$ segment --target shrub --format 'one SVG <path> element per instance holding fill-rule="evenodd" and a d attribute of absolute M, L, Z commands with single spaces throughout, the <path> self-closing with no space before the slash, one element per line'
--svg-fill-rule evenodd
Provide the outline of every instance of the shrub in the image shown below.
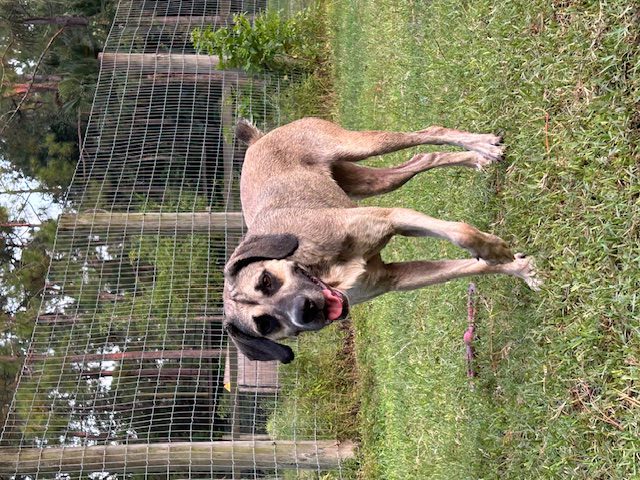
<path fill-rule="evenodd" d="M 268 11 L 255 17 L 252 23 L 246 13 L 234 14 L 232 25 L 215 29 L 210 26 L 203 29 L 195 29 L 192 33 L 193 46 L 198 52 L 218 56 L 220 60 L 219 69 L 239 68 L 250 72 L 269 71 L 282 72 L 311 71 L 320 58 L 320 45 L 314 30 L 313 11 L 305 10 L 287 18 L 277 11 Z"/>

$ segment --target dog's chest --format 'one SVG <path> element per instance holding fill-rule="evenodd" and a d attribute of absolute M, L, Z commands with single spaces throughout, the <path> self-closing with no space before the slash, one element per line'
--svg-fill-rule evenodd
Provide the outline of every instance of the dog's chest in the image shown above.
<path fill-rule="evenodd" d="M 322 281 L 332 287 L 345 292 L 357 285 L 361 276 L 366 272 L 366 263 L 364 259 L 360 258 L 334 264 L 329 267 L 321 276 Z"/>

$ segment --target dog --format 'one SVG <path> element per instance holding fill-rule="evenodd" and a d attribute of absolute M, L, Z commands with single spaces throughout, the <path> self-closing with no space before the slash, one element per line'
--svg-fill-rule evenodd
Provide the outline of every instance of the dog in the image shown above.
<path fill-rule="evenodd" d="M 389 192 L 401 186 L 418 173 L 439 167 L 457 166 L 480 169 L 502 158 L 504 148 L 500 137 L 490 134 L 475 134 L 436 126 L 410 133 L 378 131 L 350 131 L 328 121 L 316 118 L 303 118 L 264 134 L 246 120 L 240 120 L 236 127 L 236 137 L 248 145 L 240 179 L 242 209 L 247 227 L 247 234 L 228 260 L 224 270 L 224 328 L 239 350 L 252 360 L 291 362 L 295 356 L 290 347 L 276 341 L 304 332 L 316 331 L 347 316 L 350 307 L 391 291 L 412 290 L 466 276 L 498 273 L 522 278 L 533 290 L 540 286 L 531 257 L 513 253 L 505 241 L 465 223 L 439 220 L 410 209 L 357 206 L 355 200 Z M 445 239 L 470 252 L 473 259 L 420 261 L 384 263 L 379 253 L 394 235 Z M 419 153 L 405 163 L 391 168 L 368 168 L 355 163 L 370 157 L 424 144 L 455 145 L 467 151 L 436 153 Z"/>

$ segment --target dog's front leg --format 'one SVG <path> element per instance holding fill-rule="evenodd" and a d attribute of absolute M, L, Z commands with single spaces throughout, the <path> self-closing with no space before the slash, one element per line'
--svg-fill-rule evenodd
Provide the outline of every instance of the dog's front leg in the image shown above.
<path fill-rule="evenodd" d="M 486 260 L 489 264 L 497 264 L 511 262 L 514 257 L 506 242 L 499 237 L 483 232 L 468 224 L 460 222 L 445 221 L 433 218 L 410 209 L 395 208 L 390 211 L 389 217 L 397 233 L 404 236 L 431 236 L 448 240 L 472 253 L 476 257 Z"/>
<path fill-rule="evenodd" d="M 461 260 L 415 261 L 385 264 L 384 269 L 383 281 L 387 290 L 403 291 L 416 289 L 432 285 L 446 282 L 453 279 L 482 274 L 504 274 L 518 277 L 524 280 L 530 288 L 537 290 L 542 282 L 537 278 L 533 258 L 520 254 L 516 254 L 513 261 L 507 263 L 492 265 L 483 260 L 467 259 Z"/>
<path fill-rule="evenodd" d="M 361 207 L 353 210 L 359 213 L 351 217 L 353 223 L 360 223 L 358 230 L 362 235 L 370 235 L 378 230 L 371 227 L 382 222 L 388 225 L 387 231 L 392 235 L 397 234 L 405 236 L 433 237 L 445 239 L 469 251 L 476 257 L 481 258 L 491 264 L 507 263 L 513 261 L 514 257 L 506 242 L 497 236 L 483 232 L 466 223 L 446 221 L 434 218 L 410 209 L 394 208 Z M 372 216 L 376 220 L 371 222 Z"/>
<path fill-rule="evenodd" d="M 378 257 L 371 260 L 367 266 L 367 272 L 354 287 L 347 292 L 352 305 L 364 302 L 391 291 L 408 291 L 446 282 L 455 279 L 469 276 L 491 274 L 503 274 L 518 277 L 525 281 L 531 289 L 538 290 L 542 282 L 537 276 L 533 258 L 520 254 L 516 254 L 513 261 L 500 264 L 490 264 L 483 260 L 471 259 L 428 261 L 412 261 L 386 264 Z"/>

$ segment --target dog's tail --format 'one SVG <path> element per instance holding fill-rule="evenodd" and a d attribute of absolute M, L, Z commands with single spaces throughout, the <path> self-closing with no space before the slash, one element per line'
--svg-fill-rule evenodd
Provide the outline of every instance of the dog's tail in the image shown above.
<path fill-rule="evenodd" d="M 254 125 L 249 121 L 245 119 L 239 119 L 236 125 L 235 134 L 238 139 L 247 145 L 251 145 L 264 135 L 255 125 Z"/>

